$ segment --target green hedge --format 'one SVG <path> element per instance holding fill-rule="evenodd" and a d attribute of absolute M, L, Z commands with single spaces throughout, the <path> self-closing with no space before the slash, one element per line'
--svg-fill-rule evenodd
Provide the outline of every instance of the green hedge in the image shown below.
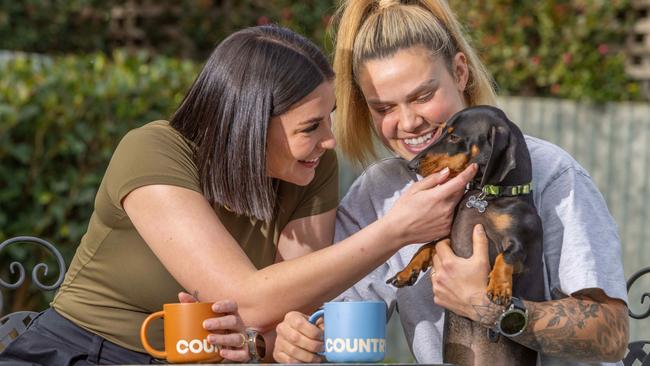
<path fill-rule="evenodd" d="M 233 32 L 244 27 L 273 22 L 295 29 L 320 44 L 326 43 L 324 31 L 335 5 L 333 0 L 317 1 L 276 0 L 272 1 L 248 0 L 224 1 L 204 0 L 151 1 L 159 9 L 157 14 L 136 18 L 137 27 L 144 32 L 145 42 L 162 54 L 174 56 L 183 55 L 200 61 L 206 58 L 217 43 Z M 0 49 L 5 49 L 44 53 L 84 52 L 95 51 L 111 52 L 113 46 L 121 47 L 120 40 L 110 31 L 112 9 L 126 5 L 124 0 L 0 0 Z"/>
<path fill-rule="evenodd" d="M 624 70 L 625 56 L 622 49 L 630 23 L 629 14 L 634 14 L 629 0 L 541 0 L 537 1 L 495 0 L 478 1 L 449 0 L 451 6 L 458 14 L 497 82 L 501 94 L 511 95 L 544 96 L 600 101 L 637 100 L 642 98 L 639 83 L 627 77 Z M 309 37 L 327 50 L 331 50 L 331 42 L 324 32 L 338 0 L 305 1 L 289 0 L 260 1 L 256 0 L 223 1 L 209 0 L 180 0 L 153 3 L 167 5 L 167 10 L 152 18 L 140 18 L 138 25 L 144 32 L 147 42 L 161 54 L 173 56 L 188 56 L 201 62 L 219 41 L 237 29 L 258 24 L 277 23 L 293 29 Z M 125 2 L 121 0 L 0 0 L 0 48 L 46 53 L 99 51 L 110 52 L 116 40 L 110 38 L 109 26 L 112 8 Z M 170 25 L 180 37 L 174 38 L 170 36 Z M 178 42 L 181 37 L 188 42 Z"/>
<path fill-rule="evenodd" d="M 630 24 L 629 13 L 631 9 L 629 0 L 586 0 L 574 1 L 550 0 L 534 1 L 502 0 L 480 1 L 450 0 L 450 4 L 458 13 L 498 84 L 501 94 L 528 96 L 549 96 L 578 100 L 609 101 L 642 99 L 639 83 L 626 76 L 624 68 L 625 58 L 623 47 Z"/>
<path fill-rule="evenodd" d="M 192 62 L 160 57 L 150 58 L 143 54 L 128 57 L 124 52 L 116 52 L 109 57 L 100 54 L 54 58 L 18 56 L 0 63 L 0 241 L 19 235 L 36 235 L 50 240 L 61 249 L 68 264 L 85 229 L 92 211 L 94 197 L 108 162 L 117 143 L 127 130 L 155 119 L 167 119 L 180 102 L 185 92 L 198 72 L 198 65 Z M 28 262 L 28 270 L 34 265 L 34 252 L 14 243 L 0 254 L 0 275 L 4 280 L 15 279 L 7 274 L 9 258 Z M 15 304 L 18 309 L 26 304 Z"/>
<path fill-rule="evenodd" d="M 49 53 L 103 51 L 108 50 L 109 42 L 107 37 L 110 18 L 110 5 L 117 1 L 89 0 L 20 0 L 0 0 L 0 49 L 21 50 L 32 52 Z"/>

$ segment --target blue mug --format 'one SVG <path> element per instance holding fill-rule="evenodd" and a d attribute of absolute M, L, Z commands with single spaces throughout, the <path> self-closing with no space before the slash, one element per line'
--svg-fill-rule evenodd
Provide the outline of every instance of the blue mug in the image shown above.
<path fill-rule="evenodd" d="M 386 306 L 384 302 L 378 301 L 362 301 L 358 302 L 331 302 L 325 303 L 324 308 L 317 311 L 310 316 L 309 320 L 313 325 L 320 317 L 324 318 L 324 355 L 328 362 L 343 363 L 354 363 L 379 362 L 384 359 L 386 350 Z"/>

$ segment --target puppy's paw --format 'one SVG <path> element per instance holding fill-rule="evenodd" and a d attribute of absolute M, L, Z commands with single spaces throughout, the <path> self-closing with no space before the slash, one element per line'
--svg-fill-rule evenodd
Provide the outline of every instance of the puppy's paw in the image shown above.
<path fill-rule="evenodd" d="M 418 276 L 419 276 L 420 270 L 414 268 L 410 272 L 407 267 L 385 282 L 399 288 L 406 286 L 410 286 L 414 285 L 417 280 Z"/>
<path fill-rule="evenodd" d="M 489 282 L 486 291 L 488 298 L 494 303 L 498 305 L 505 305 L 509 304 L 512 296 L 512 278 L 507 276 L 501 276 L 495 275 L 494 270 L 489 277 Z"/>

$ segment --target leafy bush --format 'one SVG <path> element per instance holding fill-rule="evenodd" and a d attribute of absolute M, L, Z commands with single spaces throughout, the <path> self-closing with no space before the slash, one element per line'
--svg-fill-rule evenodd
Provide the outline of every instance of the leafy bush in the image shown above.
<path fill-rule="evenodd" d="M 462 20 L 498 84 L 501 95 L 546 96 L 600 101 L 607 100 L 633 100 L 642 98 L 639 83 L 627 77 L 624 70 L 625 57 L 622 48 L 629 25 L 625 16 L 631 9 L 630 0 L 544 0 L 532 2 L 509 0 L 470 1 L 450 0 L 450 4 Z M 162 9 L 155 15 L 138 18 L 137 27 L 144 31 L 144 43 L 163 55 L 183 56 L 202 61 L 219 41 L 237 29 L 258 24 L 275 23 L 286 26 L 306 35 L 327 50 L 331 50 L 331 41 L 325 34 L 326 27 L 338 1 L 252 0 L 227 1 L 211 0 L 168 1 L 151 2 Z M 49 53 L 99 51 L 109 52 L 120 40 L 110 33 L 111 10 L 126 3 L 121 0 L 28 0 L 24 1 L 0 0 L 0 48 Z"/>
<path fill-rule="evenodd" d="M 56 52 L 86 52 L 100 50 L 105 52 L 108 48 L 108 27 L 110 19 L 110 10 L 109 3 L 101 0 L 24 0 L 20 1 L 10 0 L 0 0 L 0 49 L 20 50 L 43 53 Z"/>
<path fill-rule="evenodd" d="M 451 0 L 450 4 L 458 13 L 496 80 L 502 94 L 530 96 L 548 96 L 575 99 L 587 99 L 596 101 L 637 99 L 641 97 L 639 84 L 628 77 L 624 71 L 625 55 L 622 48 L 629 25 L 626 21 L 626 11 L 631 8 L 628 0 L 555 0 L 533 1 L 497 0 L 474 2 Z"/>
<path fill-rule="evenodd" d="M 206 57 L 218 42 L 236 30 L 249 26 L 269 24 L 278 24 L 294 30 L 308 37 L 317 44 L 322 45 L 328 44 L 325 31 L 335 7 L 334 0 L 314 1 L 277 0 L 273 1 L 259 0 L 246 0 L 222 2 L 187 0 L 182 2 L 183 9 L 178 18 L 182 34 L 186 35 L 193 42 L 195 49 L 194 55 L 200 59 Z M 171 46 L 165 53 L 175 55 L 180 53 Z M 154 32 L 158 25 L 151 24 L 149 30 Z"/>
<path fill-rule="evenodd" d="M 49 239 L 61 250 L 68 263 L 85 230 L 92 211 L 94 197 L 108 162 L 119 139 L 130 129 L 156 119 L 168 119 L 198 72 L 198 65 L 192 62 L 162 57 L 149 58 L 144 54 L 129 56 L 122 52 L 115 52 L 110 57 L 100 54 L 52 58 L 19 56 L 0 62 L 0 204 L 0 241 L 19 235 L 33 235 Z M 32 268 L 34 259 L 23 246 L 13 244 L 0 254 L 1 270 L 6 272 L 9 258 L 32 264 L 26 269 Z M 10 280 L 6 273 L 0 273 L 5 281 Z M 18 309 L 26 304 L 17 304 Z"/>
<path fill-rule="evenodd" d="M 294 29 L 311 38 L 318 44 L 325 42 L 324 31 L 334 7 L 334 1 L 250 0 L 227 1 L 209 0 L 172 0 L 153 2 L 136 1 L 143 16 L 134 17 L 135 26 L 142 31 L 142 45 L 150 47 L 161 54 L 177 56 L 181 55 L 199 60 L 205 59 L 217 43 L 233 32 L 244 27 L 270 23 L 277 23 Z M 111 18 L 116 16 L 113 10 L 128 5 L 124 0 L 28 0 L 24 1 L 0 0 L 0 48 L 45 53 L 102 51 L 110 52 L 113 47 L 121 47 L 124 40 L 122 35 L 111 30 Z M 128 28 L 125 24 L 114 22 L 113 26 L 123 31 Z M 156 10 L 147 12 L 147 8 Z"/>

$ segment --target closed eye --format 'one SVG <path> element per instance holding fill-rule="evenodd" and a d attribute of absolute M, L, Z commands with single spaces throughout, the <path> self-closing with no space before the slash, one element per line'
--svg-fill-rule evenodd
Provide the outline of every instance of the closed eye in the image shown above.
<path fill-rule="evenodd" d="M 373 108 L 377 113 L 382 114 L 386 114 L 390 112 L 392 108 L 392 106 L 383 106 L 379 107 Z"/>
<path fill-rule="evenodd" d="M 320 123 L 321 122 L 315 122 L 308 127 L 302 130 L 301 132 L 305 133 L 309 133 L 314 131 L 319 127 Z"/>
<path fill-rule="evenodd" d="M 432 96 L 433 96 L 433 92 L 431 91 L 419 97 L 415 100 L 418 103 L 424 103 L 430 100 L 431 100 Z"/>

